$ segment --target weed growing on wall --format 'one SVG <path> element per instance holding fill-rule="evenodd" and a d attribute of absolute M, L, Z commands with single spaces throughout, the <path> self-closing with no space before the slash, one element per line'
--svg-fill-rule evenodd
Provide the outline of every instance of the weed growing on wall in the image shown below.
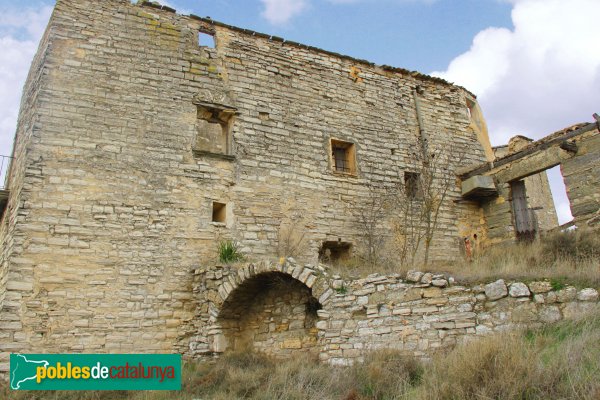
<path fill-rule="evenodd" d="M 219 243 L 218 248 L 219 261 L 223 263 L 234 263 L 232 262 L 243 261 L 244 257 L 239 248 L 239 245 L 235 242 L 230 240 L 226 240 Z"/>

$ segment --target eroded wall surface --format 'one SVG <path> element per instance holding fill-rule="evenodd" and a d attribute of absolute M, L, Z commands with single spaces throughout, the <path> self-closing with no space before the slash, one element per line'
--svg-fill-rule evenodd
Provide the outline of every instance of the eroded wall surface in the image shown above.
<path fill-rule="evenodd" d="M 402 184 L 403 171 L 413 169 L 420 144 L 414 96 L 417 88 L 422 116 L 421 130 L 428 134 L 430 148 L 452 148 L 457 152 L 446 172 L 451 175 L 455 166 L 475 164 L 486 159 L 483 148 L 469 122 L 465 89 L 409 71 L 390 69 L 279 39 L 153 8 L 132 5 L 129 0 L 59 0 L 26 87 L 17 136 L 16 160 L 11 178 L 11 200 L 2 225 L 3 254 L 0 278 L 2 303 L 0 369 L 6 370 L 9 351 L 96 352 L 178 351 L 187 346 L 184 338 L 196 311 L 192 297 L 193 269 L 215 257 L 218 239 L 233 238 L 239 241 L 243 251 L 256 257 L 273 255 L 277 251 L 280 226 L 292 215 L 300 215 L 299 229 L 306 234 L 306 256 L 314 257 L 324 240 L 351 242 L 358 248 L 362 227 L 357 221 L 357 211 L 369 198 L 366 182 L 377 189 Z M 465 206 L 453 202 L 460 194 L 454 186 L 442 208 L 439 229 L 432 246 L 432 259 L 453 256 L 459 253 L 457 216 Z M 337 174 L 332 170 L 330 141 L 334 138 L 356 145 L 356 174 Z M 228 153 L 221 156 L 197 150 L 204 142 L 197 135 L 204 130 L 214 136 L 224 131 L 231 136 L 214 148 Z M 202 29 L 215 35 L 216 49 L 198 45 L 198 32 Z M 213 201 L 227 204 L 223 221 L 213 221 Z M 202 104 L 222 107 L 213 114 Z"/>

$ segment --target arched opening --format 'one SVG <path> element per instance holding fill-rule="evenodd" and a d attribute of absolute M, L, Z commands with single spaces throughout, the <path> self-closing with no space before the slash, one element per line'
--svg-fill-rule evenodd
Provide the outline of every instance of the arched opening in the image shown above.
<path fill-rule="evenodd" d="M 317 311 L 321 306 L 306 285 L 286 274 L 279 272 L 266 272 L 248 279 L 234 290 L 223 304 L 219 314 L 218 321 L 222 329 L 225 345 L 220 349 L 223 351 L 251 349 L 277 357 L 285 357 L 294 352 L 309 352 L 316 350 L 317 338 L 317 330 L 315 326 L 317 318 Z"/>

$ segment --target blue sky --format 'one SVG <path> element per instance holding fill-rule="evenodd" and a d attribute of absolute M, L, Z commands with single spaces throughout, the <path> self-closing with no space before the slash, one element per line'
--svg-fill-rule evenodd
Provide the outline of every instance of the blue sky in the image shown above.
<path fill-rule="evenodd" d="M 329 1 L 325 0 L 293 1 L 289 3 L 306 5 L 296 14 L 292 14 L 289 19 L 279 20 L 275 15 L 265 13 L 267 2 L 223 0 L 210 1 L 178 0 L 167 0 L 176 9 L 189 11 L 200 16 L 207 16 L 234 25 L 272 34 L 303 43 L 383 64 L 392 65 L 427 72 L 444 69 L 456 55 L 468 50 L 476 33 L 490 26 L 511 27 L 510 4 L 494 0 L 446 0 L 434 1 L 404 0 Z M 277 15 L 286 13 L 281 11 Z"/>
<path fill-rule="evenodd" d="M 536 139 L 578 122 L 591 121 L 593 112 L 600 112 L 600 51 L 598 23 L 600 0 L 211 0 L 168 0 L 161 2 L 176 8 L 180 12 L 208 16 L 226 23 L 274 35 L 382 64 L 386 64 L 436 75 L 466 87 L 477 95 L 490 129 L 492 144 L 505 144 L 512 135 L 521 134 Z M 15 129 L 22 87 L 32 58 L 54 3 L 50 0 L 0 0 L 0 149 L 0 154 L 9 154 Z M 570 218 L 570 211 L 559 173 L 555 169 L 550 175 L 559 217 L 563 223 Z"/>

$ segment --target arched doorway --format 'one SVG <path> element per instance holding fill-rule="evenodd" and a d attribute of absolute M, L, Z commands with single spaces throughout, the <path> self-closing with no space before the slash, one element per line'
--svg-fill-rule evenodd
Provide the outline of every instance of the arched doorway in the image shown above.
<path fill-rule="evenodd" d="M 317 340 L 317 310 L 322 307 L 313 296 L 310 288 L 290 275 L 281 272 L 273 271 L 258 274 L 246 280 L 231 292 L 222 305 L 217 321 L 221 328 L 225 345 L 223 351 L 253 349 L 277 357 L 285 357 L 296 351 L 309 352 L 316 350 Z"/>

